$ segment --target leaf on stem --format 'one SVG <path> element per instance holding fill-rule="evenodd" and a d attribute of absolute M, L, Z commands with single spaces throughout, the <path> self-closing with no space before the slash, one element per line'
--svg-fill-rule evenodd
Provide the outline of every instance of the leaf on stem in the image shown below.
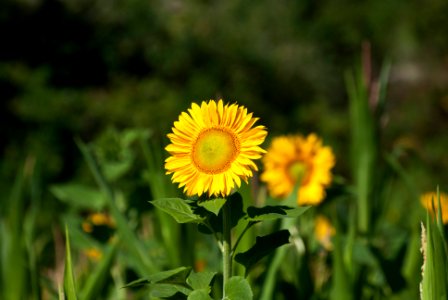
<path fill-rule="evenodd" d="M 187 282 L 194 290 L 205 289 L 205 290 L 210 289 L 210 284 L 216 274 L 216 272 L 192 272 L 187 279 Z"/>
<path fill-rule="evenodd" d="M 199 215 L 195 214 L 192 210 L 191 206 L 189 205 L 190 201 L 178 198 L 163 198 L 159 199 L 150 201 L 153 205 L 172 216 L 178 223 L 199 223 L 203 222 L 204 218 Z"/>
<path fill-rule="evenodd" d="M 129 283 L 122 288 L 131 288 L 140 287 L 146 285 L 150 285 L 151 292 L 152 296 L 162 298 L 171 297 L 177 294 L 189 295 L 192 291 L 186 283 L 186 279 L 189 275 L 192 269 L 188 267 L 181 267 L 174 269 L 157 273 L 151 275 L 146 279 L 139 279 Z"/>
<path fill-rule="evenodd" d="M 223 233 L 223 226 L 222 228 L 223 221 L 223 213 L 221 209 L 218 215 L 210 214 L 209 211 L 197 205 L 195 212 L 204 218 L 208 220 L 208 226 L 202 225 L 204 224 L 199 224 L 199 231 L 206 234 L 217 233 Z M 245 212 L 243 210 L 243 199 L 239 193 L 234 193 L 227 198 L 225 205 L 229 205 L 228 209 L 230 213 L 230 228 L 235 227 L 241 219 L 245 216 Z M 212 229 L 213 231 L 209 230 Z"/>
<path fill-rule="evenodd" d="M 310 208 L 310 206 L 305 206 L 293 208 L 286 206 L 266 206 L 261 208 L 255 207 L 248 207 L 247 212 L 249 221 L 256 221 L 275 220 L 281 218 L 291 218 L 298 217 Z"/>
<path fill-rule="evenodd" d="M 239 253 L 235 256 L 235 261 L 245 266 L 246 272 L 245 270 L 246 276 L 254 265 L 265 256 L 269 254 L 277 248 L 285 244 L 289 243 L 290 234 L 288 230 L 282 230 L 275 232 L 268 235 L 256 238 L 256 242 L 254 246 L 245 252 Z"/>
<path fill-rule="evenodd" d="M 217 199 L 212 199 L 208 200 L 198 201 L 198 206 L 205 208 L 206 210 L 211 212 L 217 216 L 218 216 L 219 213 L 221 209 L 226 202 L 226 199 L 224 198 L 215 198 Z"/>

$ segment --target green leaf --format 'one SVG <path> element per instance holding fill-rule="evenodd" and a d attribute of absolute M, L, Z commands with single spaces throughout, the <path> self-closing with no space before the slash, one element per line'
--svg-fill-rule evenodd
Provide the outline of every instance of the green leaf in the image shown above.
<path fill-rule="evenodd" d="M 17 173 L 16 178 L 11 190 L 8 201 L 0 200 L 0 293 L 0 298 L 9 300 L 26 298 L 27 292 L 27 259 L 24 244 L 24 230 L 23 225 L 24 219 L 28 217 L 25 214 L 25 198 L 24 194 L 26 190 L 26 177 L 22 168 Z"/>
<path fill-rule="evenodd" d="M 132 282 L 124 286 L 124 288 L 137 287 L 145 285 L 150 285 L 151 295 L 154 297 L 164 298 L 171 297 L 179 293 L 185 295 L 189 295 L 192 291 L 186 283 L 186 277 L 191 273 L 191 268 L 187 267 L 180 267 L 175 269 L 161 272 L 153 274 L 147 279 L 139 279 Z"/>
<path fill-rule="evenodd" d="M 173 283 L 182 284 L 186 282 L 187 277 L 191 271 L 191 267 L 180 267 L 175 269 L 159 272 L 151 275 L 147 278 L 138 279 L 127 284 L 122 288 L 136 287 L 144 285 L 159 283 Z"/>
<path fill-rule="evenodd" d="M 255 207 L 248 207 L 247 212 L 249 221 L 256 221 L 275 220 L 281 218 L 291 218 L 298 217 L 310 208 L 310 206 L 306 206 L 293 208 L 286 206 L 266 206 L 261 208 Z"/>
<path fill-rule="evenodd" d="M 447 270 L 448 264 L 447 260 L 448 254 L 446 250 L 446 242 L 442 233 L 439 229 L 436 221 L 432 221 L 427 212 L 426 229 L 426 236 L 423 229 L 422 247 L 424 250 L 423 277 L 421 285 L 422 300 L 439 299 L 447 299 L 448 295 L 448 277 Z"/>
<path fill-rule="evenodd" d="M 147 279 L 145 278 L 141 278 L 136 280 L 135 280 L 123 286 L 122 288 L 135 288 L 143 286 L 151 284 L 149 283 L 151 282 Z"/>
<path fill-rule="evenodd" d="M 240 276 L 235 276 L 230 278 L 225 287 L 225 292 L 226 298 L 224 299 L 231 300 L 248 300 L 253 299 L 253 294 L 249 284 L 247 280 L 244 278 Z"/>
<path fill-rule="evenodd" d="M 205 290 L 209 290 L 210 288 L 210 284 L 216 274 L 216 272 L 192 272 L 187 279 L 187 283 L 195 290 L 203 289 Z"/>
<path fill-rule="evenodd" d="M 189 294 L 187 300 L 212 300 L 212 299 L 207 291 L 203 290 L 195 290 Z"/>
<path fill-rule="evenodd" d="M 153 284 L 155 285 L 151 285 L 151 294 L 153 297 L 162 298 L 166 298 L 171 297 L 179 293 L 186 295 L 188 295 L 191 293 L 191 289 L 185 286 L 178 284 Z"/>
<path fill-rule="evenodd" d="M 246 276 L 252 267 L 261 259 L 273 251 L 277 248 L 285 244 L 289 243 L 290 234 L 288 230 L 282 230 L 275 232 L 268 235 L 256 238 L 256 242 L 254 246 L 247 251 L 242 253 L 238 253 L 235 257 L 235 261 L 245 266 L 246 270 Z"/>
<path fill-rule="evenodd" d="M 61 201 L 66 203 L 73 207 L 96 210 L 102 209 L 106 204 L 106 200 L 99 190 L 81 184 L 73 183 L 66 184 L 53 185 L 49 188 L 53 195 Z"/>
<path fill-rule="evenodd" d="M 73 272 L 71 256 L 70 243 L 69 235 L 67 227 L 66 228 L 66 255 L 65 259 L 64 280 L 64 289 L 67 300 L 75 300 L 77 299 L 76 290 Z"/>
<path fill-rule="evenodd" d="M 217 216 L 218 216 L 219 212 L 224 204 L 226 203 L 226 199 L 224 198 L 217 198 L 215 199 L 199 201 L 198 202 L 198 206 L 203 207 L 207 210 L 213 213 Z"/>
<path fill-rule="evenodd" d="M 148 278 L 151 283 L 179 283 L 177 284 L 185 283 L 186 281 L 187 276 L 189 275 L 191 271 L 191 267 L 180 267 L 178 268 L 153 274 Z"/>
<path fill-rule="evenodd" d="M 188 201 L 178 198 L 163 198 L 159 199 L 150 201 L 153 205 L 172 216 L 178 223 L 201 223 L 204 219 L 204 218 L 194 213 Z"/>
<path fill-rule="evenodd" d="M 334 274 L 332 278 L 332 284 L 330 294 L 330 299 L 334 300 L 343 299 L 352 300 L 353 298 L 352 285 L 350 279 L 349 273 L 345 264 L 344 263 L 344 250 L 342 245 L 341 236 L 340 230 L 336 230 L 336 234 L 333 240 L 334 248 L 332 252 L 333 263 L 334 265 L 333 270 Z"/>
<path fill-rule="evenodd" d="M 243 218 L 245 214 L 243 210 L 243 199 L 239 193 L 234 193 L 227 198 L 225 205 L 229 205 L 230 219 L 230 227 L 233 228 L 238 224 L 239 220 Z M 222 233 L 223 217 L 222 209 L 217 216 L 209 213 L 210 212 L 201 207 L 196 207 L 194 211 L 205 219 L 208 219 L 208 223 L 215 233 Z M 203 225 L 204 224 L 199 224 L 199 231 L 208 234 L 212 233 L 209 228 Z"/>

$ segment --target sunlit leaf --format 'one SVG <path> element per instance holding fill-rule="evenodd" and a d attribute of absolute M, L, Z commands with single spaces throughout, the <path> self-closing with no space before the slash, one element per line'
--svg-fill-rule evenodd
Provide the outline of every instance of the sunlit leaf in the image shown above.
<path fill-rule="evenodd" d="M 195 290 L 189 294 L 187 300 L 212 300 L 212 299 L 207 291 L 203 290 Z"/>
<path fill-rule="evenodd" d="M 188 205 L 188 201 L 183 199 L 177 198 L 164 198 L 151 201 L 150 202 L 159 209 L 167 213 L 173 217 L 178 223 L 198 223 L 203 222 L 204 218 L 198 215 L 193 212 L 190 205 Z"/>
<path fill-rule="evenodd" d="M 226 203 L 226 199 L 224 198 L 218 198 L 214 199 L 201 201 L 198 202 L 198 206 L 203 207 L 207 210 L 215 214 L 216 215 L 218 215 L 220 210 L 221 210 L 222 206 Z"/>
<path fill-rule="evenodd" d="M 187 283 L 195 290 L 203 289 L 205 290 L 209 290 L 210 288 L 210 284 L 216 274 L 216 272 L 192 272 L 187 279 Z"/>
<path fill-rule="evenodd" d="M 253 299 L 253 294 L 250 286 L 247 280 L 244 278 L 240 276 L 235 276 L 230 278 L 226 284 L 225 289 L 225 291 L 226 299 L 231 300 L 248 300 Z"/>

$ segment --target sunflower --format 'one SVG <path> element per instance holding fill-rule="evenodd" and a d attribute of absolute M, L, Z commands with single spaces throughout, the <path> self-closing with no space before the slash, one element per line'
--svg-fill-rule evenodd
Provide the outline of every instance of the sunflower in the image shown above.
<path fill-rule="evenodd" d="M 260 158 L 265 151 L 259 145 L 263 143 L 267 133 L 264 126 L 252 127 L 259 118 L 252 117 L 252 113 L 248 113 L 245 107 L 234 104 L 224 104 L 222 100 L 217 101 L 211 100 L 207 102 L 203 101 L 200 106 L 194 102 L 188 112 L 182 112 L 172 129 L 172 133 L 167 135 L 171 142 L 165 149 L 172 155 L 165 160 L 166 174 L 172 174 L 172 183 L 179 183 L 179 187 L 183 187 L 184 191 L 188 196 L 206 194 L 210 196 L 228 196 L 234 188 L 241 186 L 241 179 L 247 183 L 248 179 L 253 175 L 253 170 L 258 171 L 257 165 L 252 161 Z"/>
<path fill-rule="evenodd" d="M 428 210 L 433 216 L 438 210 L 438 206 L 437 193 L 433 192 L 428 192 L 421 195 L 420 199 L 421 203 L 426 210 Z M 440 198 L 441 208 L 442 220 L 444 224 L 448 224 L 448 194 L 440 192 Z"/>
<path fill-rule="evenodd" d="M 291 193 L 296 185 L 300 185 L 297 197 L 297 201 L 299 205 L 315 205 L 321 202 L 325 196 L 325 192 L 324 188 L 329 185 L 332 179 L 331 170 L 335 163 L 335 158 L 330 147 L 322 146 L 322 141 L 316 134 L 311 134 L 306 137 L 300 135 L 286 136 L 280 136 L 273 139 L 267 153 L 263 158 L 264 170 L 261 176 L 261 180 L 266 183 L 269 191 L 272 196 L 278 198 L 284 198 Z"/>

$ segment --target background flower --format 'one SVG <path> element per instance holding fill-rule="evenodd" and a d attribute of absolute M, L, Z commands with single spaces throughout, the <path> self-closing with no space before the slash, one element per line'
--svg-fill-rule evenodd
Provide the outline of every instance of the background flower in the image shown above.
<path fill-rule="evenodd" d="M 335 228 L 332 226 L 328 218 L 322 215 L 318 215 L 315 220 L 315 225 L 314 234 L 316 238 L 316 239 L 325 249 L 329 251 L 333 249 L 333 245 L 331 241 L 332 236 L 334 236 L 336 232 Z"/>
<path fill-rule="evenodd" d="M 433 192 L 428 192 L 421 195 L 420 200 L 422 204 L 425 208 L 427 210 L 432 214 L 430 215 L 435 215 L 438 210 L 438 204 L 437 193 Z M 448 223 L 448 195 L 445 193 L 440 192 L 440 198 L 442 218 L 443 223 L 446 224 Z"/>
<path fill-rule="evenodd" d="M 335 163 L 335 158 L 330 147 L 322 146 L 322 141 L 316 134 L 311 134 L 306 137 L 300 135 L 288 136 L 280 136 L 273 139 L 268 151 L 263 160 L 264 166 L 264 171 L 261 176 L 261 180 L 267 183 L 268 190 L 273 197 L 283 198 L 289 195 L 297 184 L 301 185 L 297 196 L 297 201 L 300 206 L 306 204 L 315 205 L 321 202 L 325 195 L 324 188 L 329 185 L 332 179 L 331 170 Z"/>

